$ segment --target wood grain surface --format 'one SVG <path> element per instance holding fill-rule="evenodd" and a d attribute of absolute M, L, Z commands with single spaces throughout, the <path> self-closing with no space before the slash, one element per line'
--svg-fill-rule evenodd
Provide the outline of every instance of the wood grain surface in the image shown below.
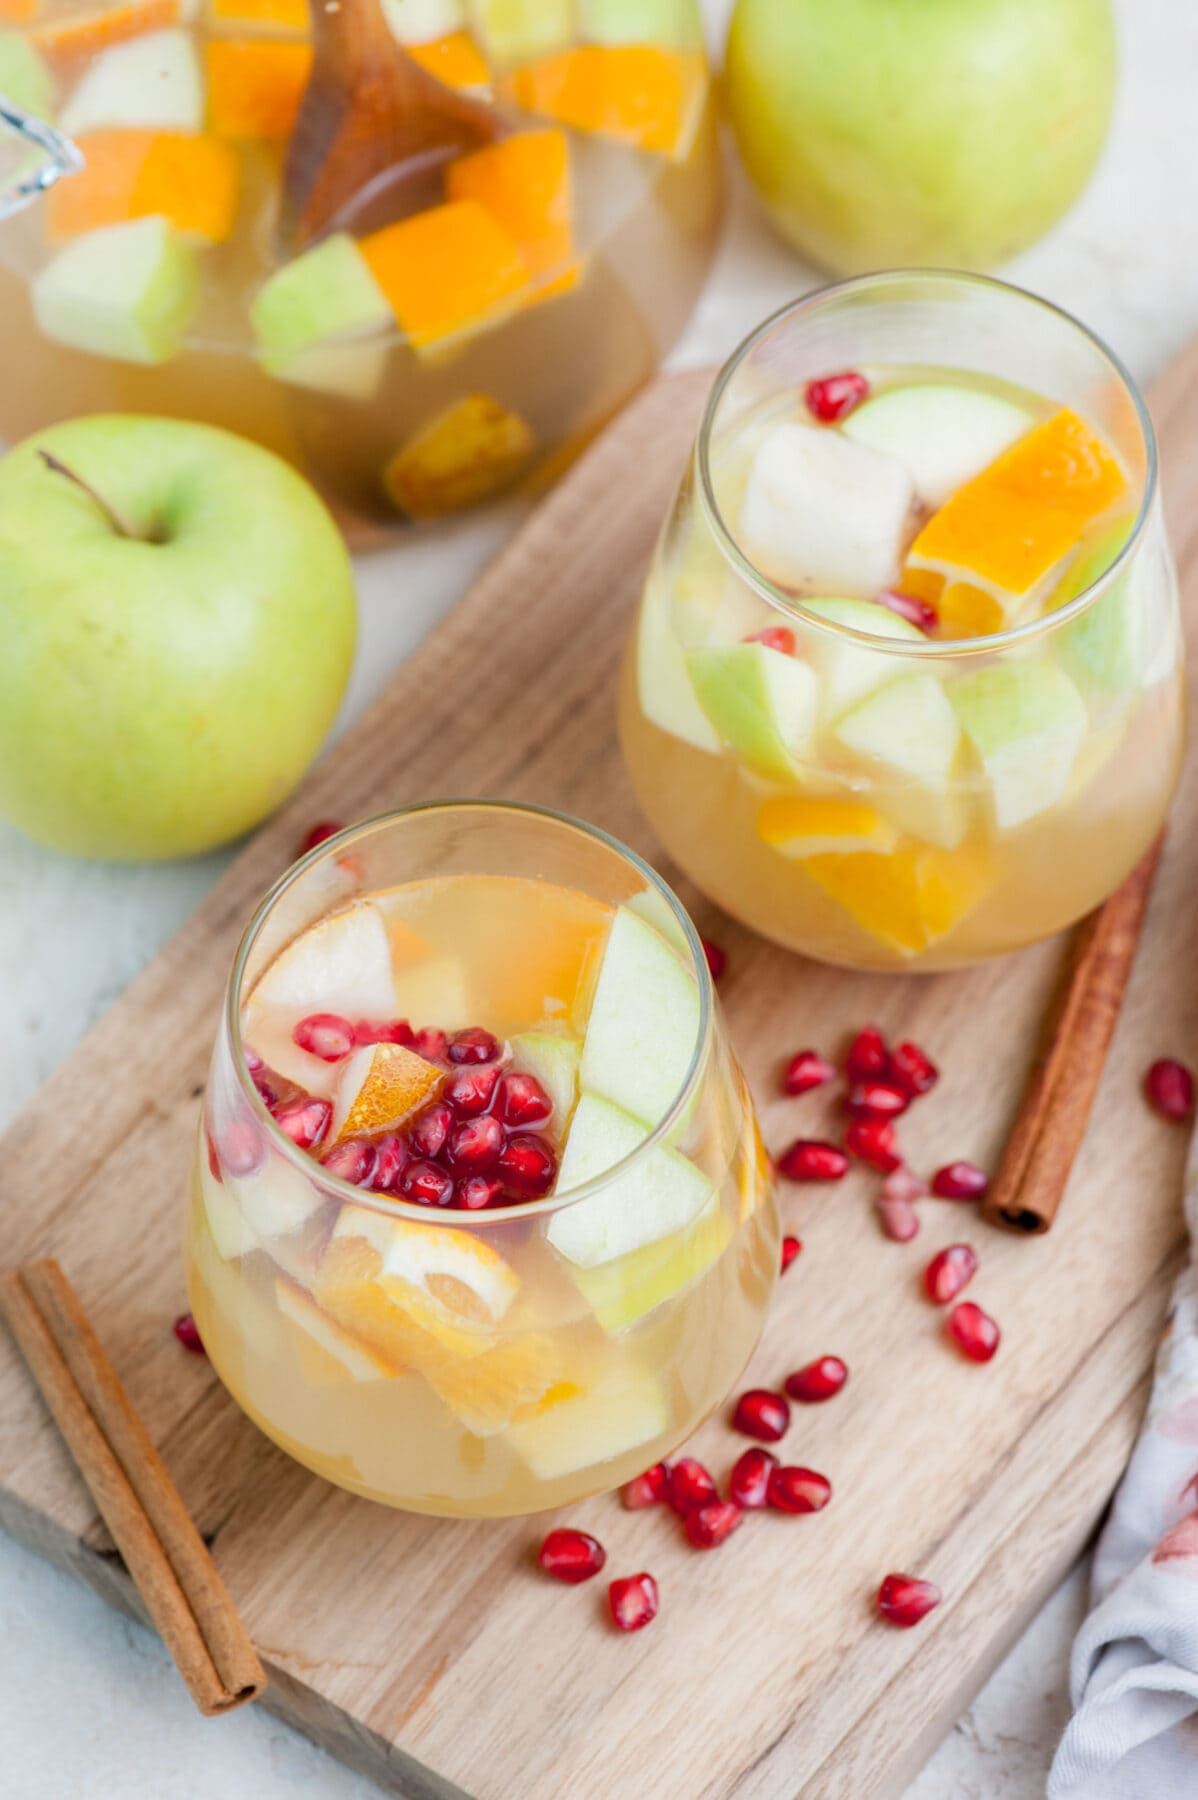
<path fill-rule="evenodd" d="M 1069 1194 L 1052 1233 L 1030 1241 L 987 1228 L 966 1209 L 928 1202 L 921 1237 L 902 1247 L 880 1237 L 864 1176 L 829 1191 L 791 1189 L 783 1208 L 806 1248 L 784 1284 L 751 1374 L 770 1382 L 819 1352 L 843 1354 L 853 1372 L 842 1400 L 801 1413 L 786 1453 L 829 1474 L 835 1499 L 818 1518 L 756 1518 L 717 1556 L 688 1551 L 664 1516 L 598 1500 L 570 1512 L 606 1542 L 611 1574 L 651 1567 L 662 1586 L 662 1617 L 630 1639 L 603 1627 L 601 1586 L 563 1591 L 530 1564 L 544 1522 L 462 1523 L 403 1516 L 335 1491 L 294 1465 L 237 1412 L 204 1362 L 182 1354 L 169 1326 L 184 1303 L 180 1249 L 187 1165 L 222 983 L 243 924 L 314 818 L 362 816 L 419 798 L 490 794 L 552 803 L 600 823 L 654 856 L 620 764 L 614 733 L 615 675 L 645 565 L 710 379 L 699 371 L 651 387 L 588 453 L 289 806 L 252 841 L 208 899 L 11 1128 L 0 1150 L 7 1264 L 46 1253 L 61 1259 L 196 1518 L 269 1668 L 268 1706 L 397 1794 L 500 1800 L 792 1800 L 866 1800 L 898 1793 L 1089 1536 L 1131 1447 L 1181 1242 L 1180 1175 L 1186 1135 L 1152 1117 L 1138 1095 L 1141 1072 L 1153 1055 L 1198 1049 L 1198 785 L 1191 757 L 1131 990 Z M 775 1099 L 779 1058 L 805 1042 L 832 1047 L 867 1017 L 925 1042 L 945 1073 L 904 1134 L 914 1163 L 996 1159 L 1065 947 L 1058 941 L 960 975 L 854 976 L 804 963 L 732 926 L 679 883 L 697 918 L 730 952 L 722 996 L 774 1148 L 821 1117 L 821 1101 Z M 133 1591 L 13 1348 L 0 1337 L 0 1522 L 130 1610 Z M 1198 637 L 1198 345 L 1161 380 L 1152 398 L 1164 452 L 1166 505 Z M 981 1369 L 950 1353 L 917 1281 L 929 1254 L 967 1234 L 982 1257 L 973 1292 L 1005 1328 L 997 1361 Z M 889 1569 L 916 1571 L 941 1583 L 946 1604 L 915 1634 L 876 1623 L 869 1599 Z M 724 1470 L 741 1445 L 718 1419 L 698 1434 L 696 1451 Z"/>

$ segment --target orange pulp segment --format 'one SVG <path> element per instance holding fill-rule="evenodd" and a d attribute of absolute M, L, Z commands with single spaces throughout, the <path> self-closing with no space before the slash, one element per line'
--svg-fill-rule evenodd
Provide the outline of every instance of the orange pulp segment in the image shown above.
<path fill-rule="evenodd" d="M 613 46 L 581 45 L 516 69 L 504 85 L 517 106 L 527 112 L 554 119 L 579 130 L 606 136 L 640 149 L 672 156 L 686 155 L 706 92 L 707 80 L 705 60 L 699 53 L 642 45 Z"/>
<path fill-rule="evenodd" d="M 511 235 L 477 202 L 461 201 L 440 205 L 402 220 L 360 240 L 359 247 L 373 275 L 414 347 L 420 348 L 477 323 L 528 285 L 529 269 Z"/>
<path fill-rule="evenodd" d="M 827 895 L 841 905 L 868 934 L 890 948 L 908 954 L 918 953 L 945 936 L 981 899 L 989 882 L 989 855 L 984 849 L 964 845 L 952 851 L 910 845 L 883 857 L 871 852 L 814 856 L 803 863 L 804 869 Z"/>
<path fill-rule="evenodd" d="M 452 162 L 446 173 L 446 192 L 448 200 L 474 201 L 485 207 L 515 241 L 529 268 L 537 275 L 564 270 L 571 256 L 573 245 L 571 183 L 568 143 L 564 132 L 556 127 L 518 133 Z"/>
<path fill-rule="evenodd" d="M 216 28 L 231 26 L 242 29 L 265 31 L 274 30 L 302 33 L 308 32 L 310 24 L 308 0 L 209 0 L 209 22 Z"/>
<path fill-rule="evenodd" d="M 199 133 L 112 128 L 83 134 L 78 141 L 86 161 L 82 172 L 54 185 L 47 199 L 47 229 L 52 239 L 62 239 L 105 226 L 159 214 L 181 231 L 214 243 L 225 241 L 232 231 L 237 205 L 239 166 L 235 153 L 212 137 Z"/>
<path fill-rule="evenodd" d="M 385 489 L 397 507 L 412 518 L 432 518 L 476 504 L 505 488 L 518 476 L 535 449 L 535 436 L 525 420 L 486 394 L 469 394 L 453 404 L 414 435 L 387 464 L 383 477 Z"/>
<path fill-rule="evenodd" d="M 799 858 L 825 853 L 888 852 L 897 844 L 898 833 L 895 827 L 867 802 L 834 797 L 797 795 L 772 797 L 762 802 L 757 819 L 757 833 L 767 845 L 788 856 Z"/>
<path fill-rule="evenodd" d="M 247 38 L 233 38 L 209 43 L 206 52 L 210 128 L 219 136 L 233 140 L 285 138 L 291 132 L 312 67 L 313 51 L 310 44 Z"/>
<path fill-rule="evenodd" d="M 546 1412 L 563 1399 L 581 1393 L 581 1387 L 563 1377 L 560 1351 L 548 1335 L 526 1332 L 471 1359 L 429 1371 L 429 1383 L 471 1433 L 481 1436 L 492 1435 L 506 1428 L 514 1417 Z"/>
<path fill-rule="evenodd" d="M 40 9 L 40 0 L 0 0 L 0 24 L 27 24 L 36 18 Z"/>
<path fill-rule="evenodd" d="M 297 1350 L 304 1379 L 319 1385 L 393 1377 L 402 1372 L 401 1367 L 378 1353 L 364 1340 L 348 1331 L 318 1306 L 306 1289 L 286 1276 L 277 1276 L 275 1283 L 275 1297 L 280 1312 L 297 1330 Z"/>
<path fill-rule="evenodd" d="M 405 45 L 405 51 L 411 58 L 443 84 L 455 89 L 466 89 L 488 85 L 490 78 L 490 69 L 483 55 L 469 34 L 463 29 L 426 43 Z"/>
<path fill-rule="evenodd" d="M 181 15 L 179 0 L 129 0 L 126 4 L 103 7 L 54 19 L 30 32 L 30 43 L 52 61 L 62 63 L 93 56 L 113 45 L 146 32 L 177 23 Z"/>
<path fill-rule="evenodd" d="M 375 1134 L 392 1128 L 433 1099 L 445 1079 L 443 1071 L 408 1048 L 393 1043 L 381 1043 L 358 1050 L 345 1062 L 334 1115 L 336 1125 L 329 1142 L 336 1143 L 349 1136 Z"/>
<path fill-rule="evenodd" d="M 1108 509 L 1127 489 L 1126 477 L 1111 450 L 1083 419 L 1064 407 L 1012 445 L 974 479 L 964 484 L 931 518 L 913 542 L 901 583 L 902 590 L 935 605 L 947 635 L 982 635 L 1000 629 L 1022 610 L 1077 542 L 1085 527 Z"/>

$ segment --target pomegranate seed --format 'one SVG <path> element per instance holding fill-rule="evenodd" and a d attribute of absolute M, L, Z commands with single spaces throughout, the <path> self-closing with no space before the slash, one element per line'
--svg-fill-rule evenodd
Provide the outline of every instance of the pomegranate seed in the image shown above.
<path fill-rule="evenodd" d="M 896 1242 L 908 1242 L 916 1236 L 920 1229 L 920 1221 L 910 1200 L 899 1197 L 887 1197 L 884 1192 L 877 1204 L 879 1219 L 886 1236 Z"/>
<path fill-rule="evenodd" d="M 631 1481 L 625 1484 L 621 1491 L 624 1506 L 630 1510 L 637 1510 L 669 1500 L 671 1495 L 671 1472 L 668 1464 L 663 1461 L 653 1465 Z"/>
<path fill-rule="evenodd" d="M 243 1118 L 231 1121 L 223 1128 L 219 1146 L 219 1157 L 224 1170 L 235 1177 L 245 1177 L 254 1173 L 265 1163 L 266 1149 L 262 1134 L 251 1119 Z"/>
<path fill-rule="evenodd" d="M 588 1580 L 600 1572 L 606 1564 L 606 1552 L 596 1538 L 585 1532 L 576 1529 L 561 1528 L 550 1531 L 542 1542 L 538 1554 L 538 1561 L 541 1568 L 556 1579 L 572 1585 Z"/>
<path fill-rule="evenodd" d="M 519 1134 L 510 1138 L 498 1159 L 497 1169 L 507 1188 L 526 1198 L 539 1198 L 551 1189 L 556 1173 L 556 1159 L 544 1140 L 534 1135 Z"/>
<path fill-rule="evenodd" d="M 988 1174 L 967 1161 L 957 1161 L 944 1166 L 933 1175 L 931 1183 L 931 1192 L 941 1198 L 956 1200 L 973 1200 L 983 1197 L 990 1185 Z"/>
<path fill-rule="evenodd" d="M 882 1199 L 886 1201 L 904 1201 L 908 1203 L 927 1196 L 929 1192 L 928 1183 L 904 1164 L 888 1175 L 882 1187 Z"/>
<path fill-rule="evenodd" d="M 708 938 L 702 938 L 701 943 L 713 983 L 718 984 L 725 972 L 727 961 L 727 955 L 722 947 Z"/>
<path fill-rule="evenodd" d="M 683 1513 L 715 1501 L 719 1498 L 715 1483 L 707 1469 L 693 1457 L 682 1457 L 672 1467 L 670 1473 L 670 1501 L 676 1511 Z"/>
<path fill-rule="evenodd" d="M 939 1079 L 939 1070 L 922 1049 L 913 1042 L 905 1041 L 897 1046 L 891 1054 L 889 1075 L 891 1082 L 912 1098 L 920 1096 L 931 1090 Z"/>
<path fill-rule="evenodd" d="M 781 1241 L 780 1260 L 780 1273 L 785 1274 L 800 1253 L 802 1248 L 801 1240 L 795 1236 L 784 1236 Z"/>
<path fill-rule="evenodd" d="M 890 1623 L 904 1629 L 913 1627 L 941 1603 L 942 1593 L 934 1584 L 907 1575 L 892 1573 L 883 1580 L 877 1596 L 878 1610 Z"/>
<path fill-rule="evenodd" d="M 854 1117 L 892 1119 L 906 1111 L 910 1103 L 910 1097 L 902 1090 L 888 1081 L 865 1081 L 854 1084 L 845 1101 L 846 1110 Z"/>
<path fill-rule="evenodd" d="M 494 1097 L 500 1076 L 500 1067 L 493 1063 L 474 1067 L 465 1067 L 456 1072 L 444 1090 L 445 1101 L 461 1116 L 470 1117 L 486 1113 Z"/>
<path fill-rule="evenodd" d="M 846 1131 L 845 1146 L 849 1153 L 885 1174 L 893 1172 L 902 1166 L 902 1158 L 897 1149 L 897 1140 L 893 1125 L 886 1120 L 873 1117 L 853 1118 Z"/>
<path fill-rule="evenodd" d="M 453 1204 L 468 1210 L 481 1210 L 492 1205 L 502 1192 L 502 1183 L 494 1178 L 476 1173 L 459 1181 L 455 1189 Z"/>
<path fill-rule="evenodd" d="M 415 1033 L 411 1045 L 419 1055 L 430 1062 L 443 1063 L 448 1060 L 448 1036 L 443 1030 L 426 1027 Z"/>
<path fill-rule="evenodd" d="M 345 827 L 342 822 L 334 820 L 323 820 L 312 826 L 300 845 L 298 855 L 302 856 L 341 832 Z"/>
<path fill-rule="evenodd" d="M 773 1508 L 794 1514 L 803 1514 L 821 1511 L 831 1499 L 831 1486 L 826 1477 L 813 1470 L 799 1466 L 780 1465 L 770 1471 L 767 1489 L 768 1504 Z"/>
<path fill-rule="evenodd" d="M 1190 1070 L 1183 1064 L 1175 1060 L 1163 1059 L 1153 1063 L 1147 1073 L 1145 1080 L 1146 1093 L 1150 1104 L 1160 1115 L 1172 1121 L 1183 1121 L 1191 1115 L 1194 1102 L 1194 1081 Z"/>
<path fill-rule="evenodd" d="M 273 1111 L 274 1120 L 280 1129 L 302 1150 L 309 1151 L 320 1145 L 326 1135 L 332 1114 L 332 1105 L 328 1100 L 310 1096 L 297 1096 L 277 1106 Z"/>
<path fill-rule="evenodd" d="M 852 1042 L 845 1057 L 844 1072 L 854 1083 L 885 1077 L 889 1068 L 889 1054 L 882 1033 L 875 1027 L 869 1026 L 859 1032 Z"/>
<path fill-rule="evenodd" d="M 734 1428 L 746 1435 L 767 1443 L 776 1442 L 784 1436 L 790 1424 L 790 1406 L 783 1396 L 769 1390 L 753 1389 L 742 1394 L 736 1404 L 731 1422 Z"/>
<path fill-rule="evenodd" d="M 789 1095 L 800 1095 L 834 1080 L 838 1072 L 836 1067 L 812 1049 L 804 1049 L 796 1053 L 788 1063 L 783 1078 L 783 1091 Z"/>
<path fill-rule="evenodd" d="M 620 1630 L 628 1632 L 639 1630 L 648 1625 L 657 1615 L 659 1607 L 659 1596 L 656 1582 L 650 1574 L 642 1572 L 632 1576 L 612 1581 L 609 1586 L 609 1604 L 614 1623 Z"/>
<path fill-rule="evenodd" d="M 174 1320 L 173 1331 L 177 1339 L 184 1348 L 194 1355 L 207 1355 L 193 1315 L 188 1311 Z"/>
<path fill-rule="evenodd" d="M 476 1118 L 467 1119 L 455 1128 L 448 1141 L 448 1159 L 455 1169 L 473 1172 L 483 1172 L 493 1167 L 498 1160 L 504 1145 L 504 1130 L 499 1120 L 491 1114 Z"/>
<path fill-rule="evenodd" d="M 370 1186 L 377 1159 L 376 1151 L 373 1145 L 361 1140 L 346 1140 L 329 1150 L 323 1160 L 323 1167 L 326 1173 L 335 1176 L 352 1185 Z"/>
<path fill-rule="evenodd" d="M 798 1181 L 837 1181 L 843 1178 L 849 1167 L 848 1155 L 837 1146 L 824 1141 L 798 1139 L 779 1157 L 777 1165 L 779 1173 L 788 1179 Z"/>
<path fill-rule="evenodd" d="M 841 1391 L 848 1378 L 848 1368 L 843 1360 L 833 1355 L 826 1355 L 816 1359 L 788 1376 L 784 1384 L 786 1393 L 796 1400 L 808 1404 L 825 1402 Z"/>
<path fill-rule="evenodd" d="M 354 1044 L 359 1047 L 383 1043 L 391 1043 L 411 1048 L 415 1041 L 415 1034 L 407 1020 L 400 1019 L 387 1021 L 360 1019 L 353 1024 Z"/>
<path fill-rule="evenodd" d="M 489 1032 L 481 1028 L 471 1028 L 456 1033 L 448 1043 L 448 1058 L 454 1064 L 477 1065 L 493 1062 L 499 1054 L 500 1047 L 495 1037 Z"/>
<path fill-rule="evenodd" d="M 450 1204 L 454 1186 L 452 1177 L 435 1163 L 421 1159 L 408 1165 L 400 1179 L 400 1190 L 404 1196 L 419 1204 L 435 1206 L 446 1206 Z"/>
<path fill-rule="evenodd" d="M 281 1097 L 279 1078 L 263 1064 L 260 1058 L 256 1058 L 253 1065 L 248 1065 L 253 1085 L 268 1109 L 272 1109 L 279 1101 Z"/>
<path fill-rule="evenodd" d="M 804 390 L 804 402 L 812 416 L 822 423 L 836 423 L 848 416 L 870 393 L 869 381 L 857 371 L 842 371 L 808 382 Z"/>
<path fill-rule="evenodd" d="M 729 1479 L 730 1499 L 743 1509 L 758 1509 L 767 1505 L 768 1482 L 771 1470 L 779 1466 L 778 1459 L 769 1451 L 758 1448 L 751 1448 L 742 1453 L 733 1466 Z"/>
<path fill-rule="evenodd" d="M 371 1181 L 372 1188 L 378 1191 L 393 1190 L 408 1160 L 407 1148 L 396 1134 L 388 1134 L 379 1140 L 376 1147 L 377 1158 Z"/>
<path fill-rule="evenodd" d="M 511 1126 L 533 1126 L 547 1121 L 553 1109 L 551 1100 L 540 1083 L 529 1074 L 512 1073 L 505 1076 L 500 1084 L 496 1111 L 505 1123 Z"/>
<path fill-rule="evenodd" d="M 973 1302 L 960 1302 L 948 1313 L 947 1322 L 948 1332 L 965 1355 L 975 1362 L 986 1363 L 995 1356 L 1001 1340 L 1001 1333 L 997 1323 Z"/>
<path fill-rule="evenodd" d="M 743 1522 L 743 1512 L 739 1505 L 731 1501 L 718 1501 L 689 1511 L 683 1517 L 683 1528 L 688 1541 L 696 1548 L 706 1549 L 720 1546 Z"/>
<path fill-rule="evenodd" d="M 350 1021 L 334 1014 L 317 1013 L 300 1020 L 293 1030 L 293 1041 L 302 1049 L 329 1063 L 341 1061 L 354 1047 L 354 1028 Z"/>
<path fill-rule="evenodd" d="M 969 1244 L 955 1244 L 947 1247 L 935 1255 L 927 1265 L 923 1276 L 925 1290 L 930 1300 L 937 1304 L 946 1305 L 969 1283 L 978 1266 L 978 1258 Z"/>
<path fill-rule="evenodd" d="M 263 1058 L 247 1044 L 243 1046 L 243 1057 L 245 1064 L 251 1075 L 265 1067 Z"/>
<path fill-rule="evenodd" d="M 926 601 L 893 589 L 884 589 L 875 596 L 876 602 L 929 635 L 935 631 L 939 623 L 938 615 L 934 607 Z"/>
<path fill-rule="evenodd" d="M 783 626 L 773 626 L 748 636 L 742 641 L 746 643 L 760 643 L 765 647 L 785 655 L 792 656 L 796 655 L 796 641 L 793 631 Z"/>
<path fill-rule="evenodd" d="M 436 1102 L 419 1114 L 408 1129 L 408 1141 L 418 1157 L 433 1158 L 439 1156 L 444 1147 L 454 1121 L 450 1107 L 443 1102 Z"/>

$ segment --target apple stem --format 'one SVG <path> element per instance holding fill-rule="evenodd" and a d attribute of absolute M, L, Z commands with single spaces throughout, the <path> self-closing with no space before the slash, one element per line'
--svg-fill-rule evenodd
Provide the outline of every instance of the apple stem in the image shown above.
<path fill-rule="evenodd" d="M 115 510 L 83 477 L 45 449 L 39 449 L 38 454 L 48 469 L 67 478 L 86 494 L 101 511 L 117 535 L 129 539 L 137 539 L 140 535 L 130 528 Z"/>

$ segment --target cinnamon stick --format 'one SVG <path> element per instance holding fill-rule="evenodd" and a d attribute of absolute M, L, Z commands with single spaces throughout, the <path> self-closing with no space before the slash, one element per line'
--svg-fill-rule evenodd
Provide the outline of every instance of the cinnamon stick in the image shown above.
<path fill-rule="evenodd" d="M 0 1309 L 145 1604 L 200 1711 L 209 1716 L 227 1712 L 259 1696 L 266 1683 L 264 1670 L 213 1561 L 159 1455 L 57 1261 L 45 1258 L 0 1276 Z"/>
<path fill-rule="evenodd" d="M 994 1224 L 1029 1234 L 1046 1232 L 1054 1221 L 1085 1131 L 1125 995 L 1164 842 L 1162 835 L 1115 893 L 1078 928 L 1068 976 L 1056 1009 L 1049 1044 L 1034 1068 L 1025 1091 L 998 1170 L 982 1206 L 983 1216 Z"/>

